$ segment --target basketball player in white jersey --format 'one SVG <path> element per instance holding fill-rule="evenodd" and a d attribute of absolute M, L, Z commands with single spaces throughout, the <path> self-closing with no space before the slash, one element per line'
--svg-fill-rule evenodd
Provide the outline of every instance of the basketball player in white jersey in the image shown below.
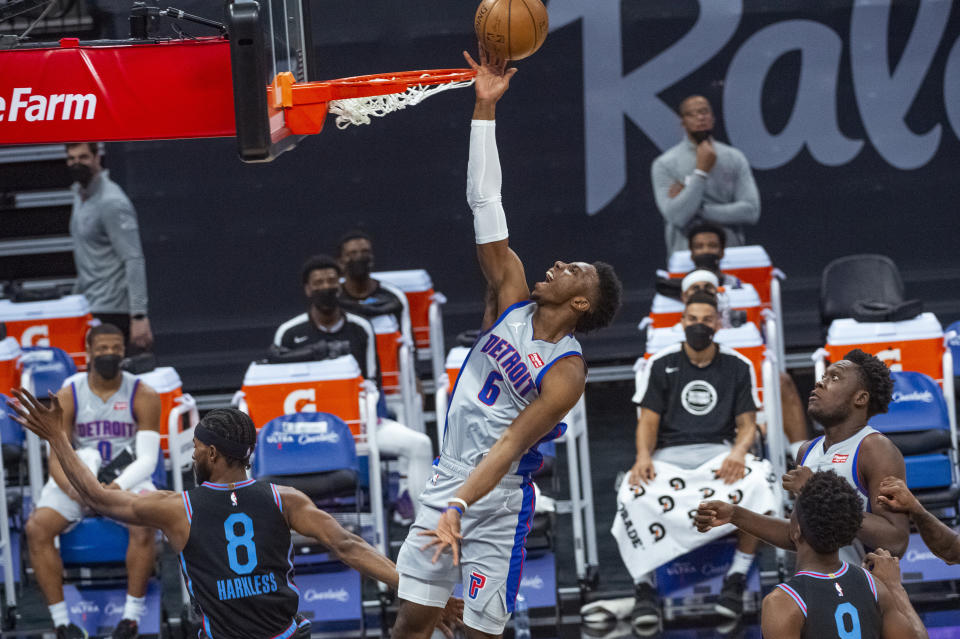
<path fill-rule="evenodd" d="M 155 490 L 151 478 L 159 459 L 160 437 L 158 431 L 161 411 L 160 398 L 154 390 L 119 368 L 124 352 L 123 333 L 113 325 L 101 324 L 88 331 L 86 341 L 89 370 L 70 377 L 57 395 L 63 410 L 62 425 L 81 457 L 94 473 L 128 448 L 137 456 L 106 488 L 140 493 Z M 62 561 L 53 541 L 84 517 L 85 513 L 75 490 L 67 479 L 56 456 L 51 455 L 49 462 L 50 477 L 26 526 L 30 560 L 39 585 L 51 613 L 58 638 L 86 637 L 85 631 L 70 622 L 63 592 Z M 120 639 L 137 636 L 140 617 L 144 614 L 147 582 L 155 561 L 155 529 L 130 526 L 126 562 L 128 577 L 127 598 L 121 620 L 111 636 Z"/>
<path fill-rule="evenodd" d="M 859 566 L 866 549 L 884 548 L 897 557 L 903 556 L 909 541 L 909 521 L 906 515 L 884 507 L 880 499 L 882 481 L 889 476 L 905 480 L 905 466 L 902 454 L 890 440 L 866 423 L 874 415 L 886 412 L 892 395 L 893 385 L 887 367 L 876 357 L 857 349 L 846 354 L 843 359 L 829 366 L 811 394 L 807 413 L 824 427 L 825 434 L 803 445 L 799 450 L 800 467 L 783 476 L 783 488 L 797 494 L 815 471 L 831 470 L 855 487 L 864 498 L 865 511 L 862 524 L 853 543 L 840 549 L 840 559 Z M 730 522 L 742 530 L 778 547 L 794 550 L 794 543 L 790 538 L 788 520 L 760 515 L 718 500 L 702 503 L 694 523 L 702 530 Z"/>
<path fill-rule="evenodd" d="M 525 554 L 524 543 L 532 521 L 534 492 L 531 476 L 543 462 L 537 444 L 561 436 L 565 426 L 557 422 L 577 403 L 585 388 L 586 368 L 574 331 L 600 328 L 610 323 L 620 302 L 620 283 L 607 263 L 555 262 L 531 293 L 521 262 L 508 245 L 506 221 L 500 195 L 501 174 L 495 137 L 495 106 L 516 71 L 489 60 L 481 50 L 481 66 L 465 53 L 466 59 L 476 71 L 476 104 L 471 128 L 467 194 L 473 212 L 478 259 L 490 289 L 483 330 L 464 363 L 450 399 L 441 453 L 431 480 L 421 496 L 422 507 L 398 556 L 400 611 L 392 636 L 403 639 L 428 637 L 457 581 L 463 584 L 465 624 L 470 638 L 501 636 L 517 596 Z"/>

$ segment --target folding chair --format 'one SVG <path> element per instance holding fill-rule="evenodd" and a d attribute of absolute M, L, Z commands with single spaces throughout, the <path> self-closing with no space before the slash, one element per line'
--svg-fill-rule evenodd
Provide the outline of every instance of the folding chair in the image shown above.
<path fill-rule="evenodd" d="M 358 364 L 352 356 L 348 355 L 335 359 L 289 364 L 251 364 L 246 371 L 242 390 L 237 393 L 234 399 L 235 404 L 250 415 L 255 424 L 261 427 L 277 417 L 302 412 L 323 412 L 335 415 L 347 423 L 354 437 L 358 453 L 363 457 L 368 457 L 368 470 L 372 515 L 374 546 L 387 556 L 387 539 L 382 486 L 381 458 L 375 437 L 371 437 L 377 426 L 376 407 L 379 395 L 375 385 L 363 379 Z"/>
<path fill-rule="evenodd" d="M 430 360 L 433 379 L 438 379 L 442 373 L 444 360 L 444 338 L 441 309 L 446 300 L 443 294 L 434 291 L 432 280 L 427 272 L 421 269 L 389 271 L 372 273 L 371 276 L 383 284 L 390 285 L 404 294 L 401 298 L 407 300 L 411 331 L 403 330 L 405 336 L 412 336 L 417 352 L 418 360 Z"/>
<path fill-rule="evenodd" d="M 868 300 L 896 304 L 904 301 L 904 285 L 898 269 L 893 261 L 886 256 L 873 254 L 861 254 L 842 257 L 834 260 L 825 267 L 821 276 L 820 299 L 821 326 L 824 331 L 837 319 L 852 317 L 855 301 Z"/>
<path fill-rule="evenodd" d="M 344 513 L 357 512 L 357 529 L 360 523 L 358 514 L 363 505 L 359 465 L 353 437 L 347 424 L 338 417 L 327 413 L 303 412 L 274 418 L 260 429 L 253 459 L 253 476 L 261 480 L 293 487 L 303 492 L 324 510 Z M 314 623 L 335 624 L 351 621 L 363 624 L 363 612 L 360 574 L 330 557 L 328 550 L 314 540 L 294 534 L 292 541 L 291 555 L 293 563 L 298 566 L 297 583 L 302 593 L 301 609 Z"/>

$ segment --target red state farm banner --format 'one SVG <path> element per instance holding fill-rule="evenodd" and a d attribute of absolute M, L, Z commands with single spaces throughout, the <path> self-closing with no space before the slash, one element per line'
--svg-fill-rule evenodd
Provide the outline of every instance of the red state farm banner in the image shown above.
<path fill-rule="evenodd" d="M 111 141 L 235 136 L 235 124 L 229 43 L 220 37 L 141 44 L 79 45 L 76 39 L 63 39 L 59 47 L 0 50 L 0 144 L 29 144 L 77 141 Z"/>

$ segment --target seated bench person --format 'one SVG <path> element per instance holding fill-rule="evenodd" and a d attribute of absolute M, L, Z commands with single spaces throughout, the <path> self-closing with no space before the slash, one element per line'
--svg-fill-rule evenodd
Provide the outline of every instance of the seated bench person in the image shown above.
<path fill-rule="evenodd" d="M 344 279 L 339 296 L 340 304 L 346 311 L 369 319 L 383 315 L 394 315 L 399 327 L 403 325 L 403 303 L 400 298 L 402 292 L 371 277 L 375 262 L 372 239 L 369 234 L 361 230 L 352 230 L 343 235 L 338 244 L 338 262 L 344 274 Z"/>
<path fill-rule="evenodd" d="M 94 473 L 129 448 L 137 455 L 105 488 L 140 493 L 156 491 L 151 479 L 158 461 L 160 445 L 159 425 L 161 412 L 160 398 L 154 390 L 119 367 L 124 355 L 124 336 L 120 329 L 111 324 L 101 324 L 90 329 L 86 337 L 86 350 L 90 366 L 88 371 L 75 376 L 56 394 L 62 409 L 62 427 L 79 455 Z M 55 626 L 58 639 L 86 637 L 87 632 L 70 622 L 63 591 L 63 564 L 54 542 L 57 537 L 82 519 L 87 513 L 77 492 L 67 479 L 56 456 L 51 455 L 49 462 L 49 479 L 43 488 L 38 502 L 25 527 L 31 565 Z M 148 578 L 153 570 L 155 557 L 155 529 L 129 525 L 129 543 L 126 556 L 128 583 L 126 600 L 121 620 L 111 635 L 114 639 L 138 637 L 138 622 L 146 611 L 146 594 Z"/>
<path fill-rule="evenodd" d="M 758 404 L 752 365 L 748 359 L 732 350 L 714 343 L 713 336 L 721 325 L 715 297 L 703 291 L 689 297 L 682 319 L 686 340 L 655 353 L 647 363 L 633 399 L 640 406 L 636 434 L 637 457 L 629 475 L 630 485 L 637 486 L 651 482 L 657 474 L 656 462 L 662 461 L 687 469 L 696 468 L 722 453 L 727 453 L 716 476 L 729 485 L 745 476 L 746 454 L 753 444 L 756 433 L 756 412 Z M 736 619 L 742 612 L 742 599 L 747 573 L 752 565 L 758 541 L 749 535 L 741 535 L 716 608 L 718 613 Z M 635 628 L 658 624 L 660 613 L 651 572 L 636 581 L 636 604 L 630 618 Z M 698 504 L 675 506 L 687 510 Z"/>
<path fill-rule="evenodd" d="M 720 263 L 724 256 L 726 245 L 726 233 L 722 227 L 705 221 L 692 227 L 687 232 L 688 245 L 695 268 L 707 270 L 716 274 L 720 280 L 719 285 L 728 288 L 738 288 L 742 286 L 740 279 L 731 274 L 723 272 L 720 268 Z"/>
<path fill-rule="evenodd" d="M 380 388 L 380 376 L 374 331 L 369 321 L 342 309 L 339 301 L 342 271 L 339 263 L 329 256 L 320 255 L 310 258 L 305 264 L 302 271 L 303 290 L 309 304 L 308 311 L 284 323 L 277 329 L 271 349 L 275 356 L 301 361 L 325 359 L 330 356 L 352 354 L 358 363 L 364 378 L 373 382 Z M 432 444 L 429 437 L 381 415 L 375 435 L 381 453 L 398 457 L 407 480 L 411 512 L 403 512 L 403 504 L 398 504 L 398 511 L 403 518 L 411 518 L 419 508 L 419 496 L 431 475 L 433 454 Z"/>

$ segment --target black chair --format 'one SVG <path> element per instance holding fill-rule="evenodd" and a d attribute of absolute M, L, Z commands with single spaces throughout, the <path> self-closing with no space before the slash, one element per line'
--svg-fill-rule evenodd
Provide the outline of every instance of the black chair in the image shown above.
<path fill-rule="evenodd" d="M 820 293 L 820 306 L 821 326 L 824 337 L 831 322 L 836 319 L 854 317 L 854 303 L 866 301 L 897 305 L 904 301 L 904 284 L 898 269 L 894 262 L 886 256 L 874 254 L 858 254 L 835 259 L 826 266 L 822 274 Z"/>

